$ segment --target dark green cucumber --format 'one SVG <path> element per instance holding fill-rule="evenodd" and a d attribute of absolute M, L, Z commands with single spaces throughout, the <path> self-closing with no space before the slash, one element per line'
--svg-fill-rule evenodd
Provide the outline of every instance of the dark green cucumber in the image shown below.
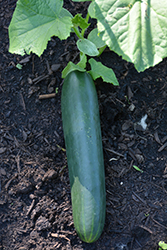
<path fill-rule="evenodd" d="M 96 90 L 94 83 L 90 75 L 85 72 L 74 71 L 69 73 L 65 79 L 62 90 L 61 103 L 63 127 L 66 149 L 70 181 L 72 205 L 74 225 L 79 237 L 84 241 L 88 243 L 96 241 L 101 234 L 104 226 L 106 205 L 104 163 L 103 158 L 103 154 L 101 132 L 99 112 L 98 102 Z"/>

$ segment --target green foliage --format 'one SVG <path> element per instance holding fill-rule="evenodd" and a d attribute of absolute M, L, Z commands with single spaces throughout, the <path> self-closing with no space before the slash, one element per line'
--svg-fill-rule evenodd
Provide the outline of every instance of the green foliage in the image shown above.
<path fill-rule="evenodd" d="M 71 72 L 77 70 L 81 72 L 85 72 L 87 70 L 85 69 L 86 67 L 87 58 L 86 55 L 81 53 L 80 56 L 80 60 L 78 64 L 77 65 L 71 62 L 69 62 L 62 72 L 62 78 L 64 78 Z"/>
<path fill-rule="evenodd" d="M 97 28 L 94 29 L 90 32 L 88 36 L 88 40 L 89 40 L 96 45 L 96 48 L 100 48 L 106 45 L 104 41 L 102 39 L 102 33 L 99 33 Z"/>
<path fill-rule="evenodd" d="M 124 59 L 133 63 L 138 72 L 143 71 L 148 68 L 155 65 L 160 62 L 163 58 L 167 56 L 167 6 L 166 1 L 162 0 L 141 1 L 137 0 L 124 0 L 120 1 L 110 0 L 94 0 L 94 9 L 95 15 L 98 21 L 98 30 L 103 33 L 102 38 L 109 47 L 110 49 L 114 51 Z"/>
<path fill-rule="evenodd" d="M 88 8 L 88 12 L 91 17 L 92 18 L 96 19 L 95 10 L 95 5 L 94 1 L 92 1 L 89 6 Z"/>
<path fill-rule="evenodd" d="M 74 2 L 81 2 L 90 1 L 92 0 L 71 0 Z"/>
<path fill-rule="evenodd" d="M 111 83 L 116 86 L 120 85 L 119 84 L 115 75 L 112 69 L 105 66 L 100 62 L 98 62 L 92 58 L 88 60 L 90 61 L 89 62 L 91 66 L 91 70 L 89 72 L 92 77 L 94 80 L 100 77 L 102 77 L 102 79 L 106 82 Z"/>
<path fill-rule="evenodd" d="M 80 54 L 80 60 L 78 64 L 77 65 L 84 69 L 86 68 L 87 58 L 85 54 L 81 53 Z"/>
<path fill-rule="evenodd" d="M 18 0 L 9 28 L 9 52 L 24 55 L 25 53 L 29 54 L 32 52 L 40 56 L 46 48 L 48 42 L 52 36 L 56 36 L 63 40 L 68 38 L 71 32 L 75 32 L 78 37 L 77 46 L 80 52 L 80 56 L 85 55 L 76 66 L 70 61 L 61 76 L 64 77 L 71 71 L 76 70 L 85 71 L 87 56 L 99 56 L 107 46 L 114 51 L 124 59 L 130 62 L 134 63 L 135 68 L 140 72 L 160 62 L 163 58 L 167 56 L 167 6 L 164 0 L 141 1 L 137 0 L 124 0 L 120 1 L 110 0 L 92 0 L 88 8 L 88 14 L 84 19 L 79 12 L 73 17 L 69 11 L 63 8 L 63 0 Z M 92 60 L 90 73 L 94 79 L 101 77 L 106 81 L 118 85 L 114 72 L 103 65 Z M 89 26 L 89 15 L 93 18 L 97 18 L 97 28 L 91 31 L 86 39 L 85 32 Z M 84 2 L 81 0 L 73 0 L 73 2 Z"/>
<path fill-rule="evenodd" d="M 159 246 L 159 250 L 167 250 L 167 245 L 164 241 L 160 241 L 158 244 Z"/>
<path fill-rule="evenodd" d="M 87 26 L 91 25 L 83 18 L 81 14 L 79 14 L 75 15 L 75 16 L 72 20 L 73 25 L 78 27 L 78 25 L 81 29 L 85 29 L 89 27 Z"/>
<path fill-rule="evenodd" d="M 81 67 L 78 65 L 77 65 L 70 61 L 67 65 L 62 72 L 62 78 L 64 78 L 71 72 L 77 70 L 81 72 L 85 72 L 86 71 L 81 65 Z"/>
<path fill-rule="evenodd" d="M 16 66 L 16 69 L 17 67 L 20 71 L 22 69 L 22 65 L 18 63 Z"/>
<path fill-rule="evenodd" d="M 79 39 L 77 42 L 77 46 L 80 51 L 85 54 L 91 56 L 96 56 L 100 53 L 99 52 L 97 49 L 95 44 L 89 40 L 84 38 L 85 39 Z"/>
<path fill-rule="evenodd" d="M 47 45 L 48 41 L 53 36 L 58 36 L 61 40 L 66 38 L 70 35 L 70 31 L 72 26 L 72 15 L 67 10 L 63 8 L 63 0 L 49 1 L 43 0 L 41 5 L 41 0 L 18 0 L 16 8 L 12 20 L 9 27 L 9 35 L 10 41 L 9 52 L 24 55 L 25 53 L 29 54 L 33 52 L 39 56 L 42 54 Z"/>
<path fill-rule="evenodd" d="M 142 173 L 143 173 L 143 169 L 142 171 L 140 168 L 135 165 L 133 165 L 133 168 Z"/>

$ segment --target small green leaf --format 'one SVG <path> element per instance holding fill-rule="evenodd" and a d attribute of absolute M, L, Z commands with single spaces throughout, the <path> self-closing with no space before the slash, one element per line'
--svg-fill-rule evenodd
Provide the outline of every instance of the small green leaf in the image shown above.
<path fill-rule="evenodd" d="M 165 242 L 161 241 L 157 244 L 160 246 L 160 249 L 165 250 L 167 250 L 167 244 Z"/>
<path fill-rule="evenodd" d="M 114 72 L 113 71 L 112 69 L 107 67 L 100 62 L 98 62 L 92 58 L 87 62 L 89 62 L 91 66 L 91 70 L 89 72 L 92 77 L 94 80 L 100 77 L 106 82 L 111 83 L 116 86 L 119 86 L 119 84 Z"/>
<path fill-rule="evenodd" d="M 100 53 L 99 52 L 97 49 L 95 44 L 87 39 L 79 39 L 77 42 L 77 46 L 80 51 L 87 55 L 92 56 L 96 56 Z"/>
<path fill-rule="evenodd" d="M 80 58 L 80 60 L 78 64 L 77 65 L 82 68 L 86 68 L 87 56 L 85 54 L 81 53 Z"/>
<path fill-rule="evenodd" d="M 96 45 L 97 48 L 100 48 L 106 45 L 104 41 L 102 39 L 102 34 L 99 33 L 97 28 L 94 29 L 90 32 L 88 36 L 88 40 L 92 42 Z"/>
<path fill-rule="evenodd" d="M 71 62 L 69 62 L 62 72 L 62 78 L 64 78 L 71 72 L 77 70 L 83 72 L 87 71 L 83 68 Z"/>
<path fill-rule="evenodd" d="M 83 18 L 81 14 L 77 14 L 77 16 L 76 14 L 72 20 L 72 22 L 75 26 L 79 27 L 78 26 L 82 29 L 87 29 L 90 24 Z"/>
<path fill-rule="evenodd" d="M 138 167 L 134 165 L 133 164 L 133 168 L 136 169 L 136 170 L 141 172 L 142 174 L 143 172 L 143 170 L 142 170 Z"/>
<path fill-rule="evenodd" d="M 92 1 L 89 6 L 88 8 L 88 12 L 91 18 L 92 18 L 96 19 L 95 10 L 94 5 L 95 5 L 94 1 Z"/>
<path fill-rule="evenodd" d="M 22 65 L 18 63 L 16 66 L 16 69 L 17 67 L 20 71 L 22 69 Z"/>
<path fill-rule="evenodd" d="M 55 92 L 57 95 L 58 93 L 58 87 L 56 87 Z"/>

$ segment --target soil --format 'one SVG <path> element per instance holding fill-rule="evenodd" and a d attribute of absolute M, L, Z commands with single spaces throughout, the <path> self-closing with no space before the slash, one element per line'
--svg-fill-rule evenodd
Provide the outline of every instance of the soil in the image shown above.
<path fill-rule="evenodd" d="M 77 249 L 91 250 L 95 249 L 118 250 L 158 250 L 158 241 L 167 241 L 167 106 L 167 58 L 159 64 L 141 73 L 137 72 L 132 64 L 126 62 L 113 52 L 106 50 L 100 57 L 101 62 L 113 69 L 121 86 L 115 87 L 98 79 L 96 85 L 98 95 L 104 153 L 106 180 L 106 219 L 103 232 L 99 240 L 91 244 L 87 244 L 81 241 L 77 235 L 73 223 L 69 180 L 61 116 L 61 90 L 63 82 L 61 72 L 69 60 L 77 63 L 78 53 L 75 43 L 77 38 L 73 35 L 65 41 L 61 41 L 57 38 L 53 37 L 43 55 L 39 58 L 34 54 L 22 56 L 10 54 L 8 50 L 9 43 L 8 34 L 8 28 L 17 0 L 0 0 L 0 137 L 0 249 L 30 250 Z M 70 1 L 65 1 L 65 6 L 74 14 L 79 12 L 84 14 L 89 3 L 74 3 Z M 52 98 L 39 99 L 40 95 L 55 93 L 56 89 L 56 95 Z M 146 118 L 146 130 L 139 124 Z M 23 65 L 21 70 L 15 67 L 19 63 Z"/>

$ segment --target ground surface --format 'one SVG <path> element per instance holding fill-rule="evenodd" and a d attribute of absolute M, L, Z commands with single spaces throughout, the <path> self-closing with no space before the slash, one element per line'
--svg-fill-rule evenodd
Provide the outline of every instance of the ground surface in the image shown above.
<path fill-rule="evenodd" d="M 77 51 L 75 45 L 75 40 L 73 36 L 66 41 L 61 42 L 55 37 L 49 43 L 47 49 L 40 58 L 34 55 L 22 57 L 8 53 L 8 28 L 15 6 L 16 0 L 0 0 L 0 136 L 0 250 L 13 249 L 18 250 L 39 249 L 43 250 L 60 249 L 96 249 L 119 250 L 123 249 L 130 250 L 156 250 L 159 240 L 167 241 L 167 112 L 167 59 L 155 67 L 147 70 L 143 73 L 138 74 L 132 65 L 124 61 L 112 52 L 106 51 L 100 58 L 103 63 L 113 68 L 119 80 L 120 87 L 114 87 L 99 80 L 96 84 L 99 102 L 104 152 L 106 179 L 106 193 L 107 197 L 106 220 L 103 233 L 98 241 L 92 244 L 88 244 L 81 242 L 76 233 L 73 224 L 69 181 L 62 127 L 60 100 L 62 83 L 61 72 L 69 60 L 77 61 Z M 70 1 L 66 1 L 66 6 L 74 13 L 84 11 L 88 3 L 84 4 L 80 3 L 73 5 Z M 146 121 L 148 128 L 142 132 L 137 124 L 146 113 L 148 117 Z M 39 94 L 54 93 L 56 88 L 58 93 L 55 98 L 39 100 Z M 14 66 L 25 58 L 21 71 Z M 140 168 L 143 172 L 135 170 L 134 165 Z"/>

